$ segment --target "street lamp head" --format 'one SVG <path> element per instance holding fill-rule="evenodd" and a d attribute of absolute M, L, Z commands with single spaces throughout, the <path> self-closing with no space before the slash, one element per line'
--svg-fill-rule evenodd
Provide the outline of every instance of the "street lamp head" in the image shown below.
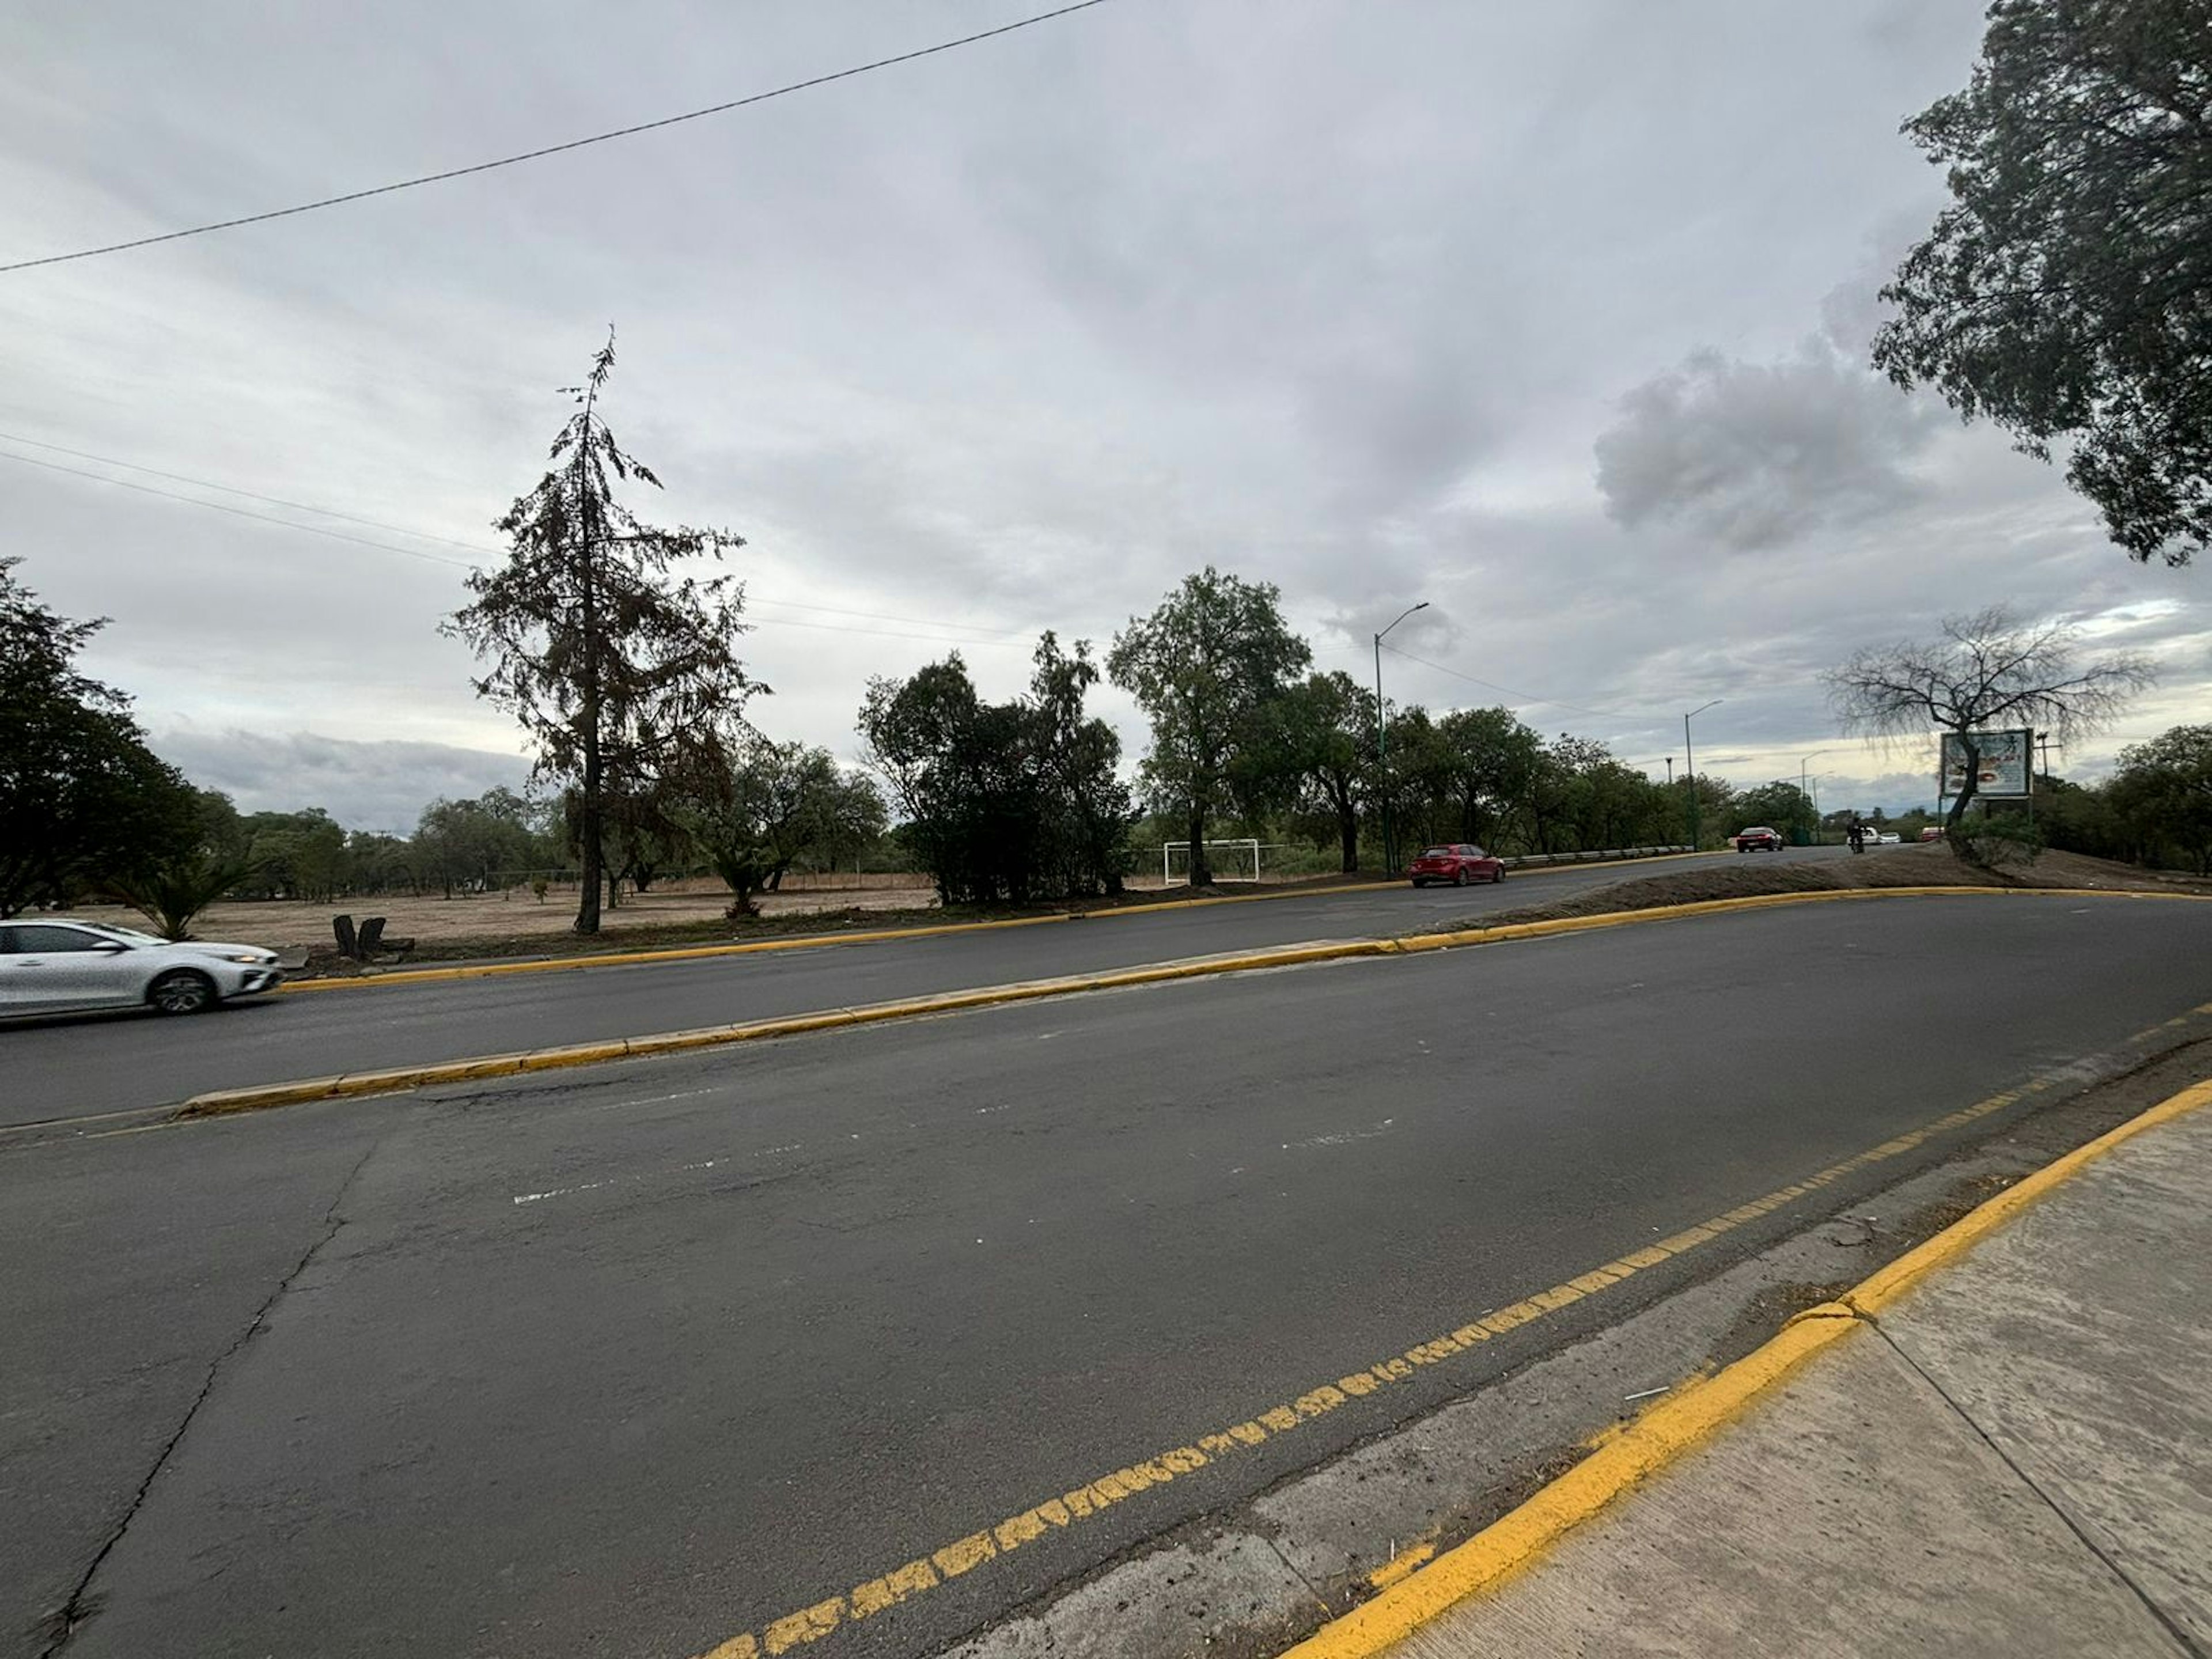
<path fill-rule="evenodd" d="M 1393 622 L 1375 635 L 1374 638 L 1378 647 L 1382 640 L 1400 623 L 1419 611 L 1429 608 L 1430 601 L 1420 601 L 1400 614 Z"/>

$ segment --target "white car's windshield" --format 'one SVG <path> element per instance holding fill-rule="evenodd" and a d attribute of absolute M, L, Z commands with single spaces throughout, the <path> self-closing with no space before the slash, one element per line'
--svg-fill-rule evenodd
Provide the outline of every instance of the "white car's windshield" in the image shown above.
<path fill-rule="evenodd" d="M 113 924 L 84 923 L 79 924 L 88 930 L 139 946 L 158 946 L 168 943 L 156 936 L 134 929 Z"/>

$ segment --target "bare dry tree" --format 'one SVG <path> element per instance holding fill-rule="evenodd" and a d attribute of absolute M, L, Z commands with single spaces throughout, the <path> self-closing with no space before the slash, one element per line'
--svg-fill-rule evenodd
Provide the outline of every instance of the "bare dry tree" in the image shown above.
<path fill-rule="evenodd" d="M 1921 736 L 1932 727 L 1954 737 L 1965 761 L 1965 785 L 1946 816 L 1946 835 L 1960 858 L 1971 854 L 1955 832 L 1978 787 L 1982 737 L 2001 729 L 2028 726 L 2068 742 L 2106 728 L 2134 696 L 2155 684 L 2154 665 L 2143 656 L 2124 653 L 2087 662 L 2079 658 L 2079 629 L 2063 621 L 2025 622 L 2003 605 L 1942 621 L 1940 639 L 1926 642 L 1900 641 L 1859 649 L 1841 666 L 1823 676 L 1832 705 L 1845 730 L 1880 741 Z"/>

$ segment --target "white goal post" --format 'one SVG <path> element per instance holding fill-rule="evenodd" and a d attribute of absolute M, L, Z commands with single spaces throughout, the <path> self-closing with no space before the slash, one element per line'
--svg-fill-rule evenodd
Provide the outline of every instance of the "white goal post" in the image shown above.
<path fill-rule="evenodd" d="M 1256 838 L 1218 840 L 1209 839 L 1205 842 L 1209 866 L 1217 882 L 1258 883 L 1261 878 L 1261 842 Z M 1163 842 L 1163 885 L 1188 884 L 1190 872 L 1190 842 L 1186 840 Z"/>

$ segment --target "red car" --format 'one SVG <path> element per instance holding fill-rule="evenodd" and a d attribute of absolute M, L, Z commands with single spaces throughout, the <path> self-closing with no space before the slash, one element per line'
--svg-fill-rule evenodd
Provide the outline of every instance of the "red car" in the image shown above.
<path fill-rule="evenodd" d="M 1469 881 L 1502 882 L 1504 872 L 1504 862 L 1473 844 L 1447 844 L 1431 847 L 1410 864 L 1409 872 L 1413 886 L 1421 889 L 1432 882 L 1446 882 L 1464 887 Z"/>
<path fill-rule="evenodd" d="M 1736 851 L 1741 854 L 1758 850 L 1779 852 L 1784 844 L 1783 836 L 1771 827 L 1753 826 L 1744 830 L 1731 838 Z"/>

